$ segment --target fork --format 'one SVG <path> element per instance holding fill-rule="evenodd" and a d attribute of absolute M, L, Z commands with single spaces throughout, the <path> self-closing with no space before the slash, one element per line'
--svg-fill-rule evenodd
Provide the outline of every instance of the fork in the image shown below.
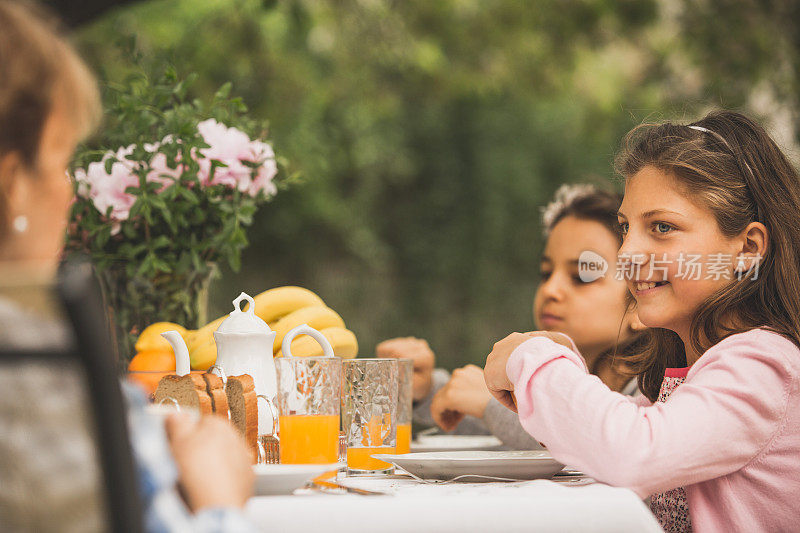
<path fill-rule="evenodd" d="M 278 413 L 272 401 L 264 395 L 258 394 L 256 400 L 264 400 L 267 404 L 271 411 L 273 429 L 272 434 L 259 435 L 258 440 L 258 462 L 269 464 L 280 464 L 280 446 L 277 428 L 278 422 Z"/>
<path fill-rule="evenodd" d="M 260 435 L 258 441 L 258 463 L 263 464 L 280 464 L 280 458 L 279 447 L 280 445 L 278 437 L 271 435 Z"/>

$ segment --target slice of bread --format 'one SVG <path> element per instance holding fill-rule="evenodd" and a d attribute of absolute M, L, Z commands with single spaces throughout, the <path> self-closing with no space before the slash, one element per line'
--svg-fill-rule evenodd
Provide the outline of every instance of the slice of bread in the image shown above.
<path fill-rule="evenodd" d="M 231 417 L 231 423 L 239 430 L 252 454 L 256 454 L 258 433 L 258 422 L 257 399 L 252 377 L 246 374 L 235 376 L 229 376 L 225 389 Z"/>
<path fill-rule="evenodd" d="M 201 414 L 211 414 L 213 411 L 211 399 L 206 390 L 206 382 L 201 375 L 195 374 L 189 374 L 185 376 L 171 375 L 167 375 L 161 378 L 154 394 L 154 400 L 157 404 L 162 402 L 172 404 L 168 398 L 173 398 L 179 405 L 195 409 Z"/>
<path fill-rule="evenodd" d="M 227 395 L 225 391 L 225 385 L 221 377 L 212 373 L 204 373 L 202 375 L 206 383 L 206 391 L 211 400 L 213 412 L 227 420 L 229 415 L 229 408 L 227 399 Z"/>

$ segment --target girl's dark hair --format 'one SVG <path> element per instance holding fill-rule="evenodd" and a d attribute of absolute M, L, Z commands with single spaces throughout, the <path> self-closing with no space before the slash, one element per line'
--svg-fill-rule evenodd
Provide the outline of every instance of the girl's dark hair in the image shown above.
<path fill-rule="evenodd" d="M 769 236 L 767 249 L 755 274 L 735 280 L 708 298 L 695 312 L 690 330 L 690 341 L 696 352 L 701 353 L 728 336 L 760 327 L 766 327 L 789 338 L 800 347 L 800 183 L 797 172 L 763 128 L 744 115 L 729 111 L 716 111 L 689 125 L 669 123 L 640 125 L 626 136 L 616 164 L 619 173 L 629 180 L 645 166 L 654 167 L 677 178 L 690 196 L 712 212 L 722 233 L 727 236 L 739 235 L 751 222 L 758 221 L 766 226 Z M 667 329 L 655 329 L 647 346 L 630 360 L 638 375 L 640 389 L 649 399 L 656 400 L 665 368 L 685 364 L 685 348 L 677 334 Z"/>
<path fill-rule="evenodd" d="M 549 236 L 555 226 L 562 220 L 568 217 L 597 222 L 601 224 L 617 237 L 619 246 L 622 242 L 622 235 L 619 230 L 618 211 L 622 201 L 622 195 L 590 184 L 565 184 L 558 188 L 553 199 L 542 211 L 542 218 L 545 237 Z M 618 342 L 596 359 L 590 372 L 596 374 L 601 365 L 611 359 L 615 369 L 624 374 L 635 375 L 627 366 L 627 355 L 641 351 L 649 337 L 649 331 L 637 333 L 622 343 Z M 629 308 L 636 303 L 628 292 L 626 296 Z"/>

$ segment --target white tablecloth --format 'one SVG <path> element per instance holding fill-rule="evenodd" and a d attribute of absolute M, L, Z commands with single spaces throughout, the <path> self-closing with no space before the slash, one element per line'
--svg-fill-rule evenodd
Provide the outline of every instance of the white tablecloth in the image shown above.
<path fill-rule="evenodd" d="M 662 531 L 650 511 L 632 491 L 596 483 L 583 485 L 540 480 L 514 483 L 479 483 L 439 485 L 425 485 L 409 479 L 347 478 L 339 481 L 359 488 L 392 492 L 391 496 L 370 496 L 312 493 L 284 496 L 254 497 L 247 505 L 247 515 L 267 532 L 380 532 L 502 532 L 529 531 L 632 532 L 655 532 Z"/>

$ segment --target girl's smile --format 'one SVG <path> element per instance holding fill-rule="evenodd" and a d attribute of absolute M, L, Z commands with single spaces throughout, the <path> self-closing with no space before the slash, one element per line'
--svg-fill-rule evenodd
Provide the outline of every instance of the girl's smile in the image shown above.
<path fill-rule="evenodd" d="M 666 288 L 664 287 L 670 283 L 667 281 L 660 281 L 656 282 L 646 281 L 631 281 L 630 284 L 632 294 L 637 297 L 642 297 L 654 294 L 661 288 Z"/>

